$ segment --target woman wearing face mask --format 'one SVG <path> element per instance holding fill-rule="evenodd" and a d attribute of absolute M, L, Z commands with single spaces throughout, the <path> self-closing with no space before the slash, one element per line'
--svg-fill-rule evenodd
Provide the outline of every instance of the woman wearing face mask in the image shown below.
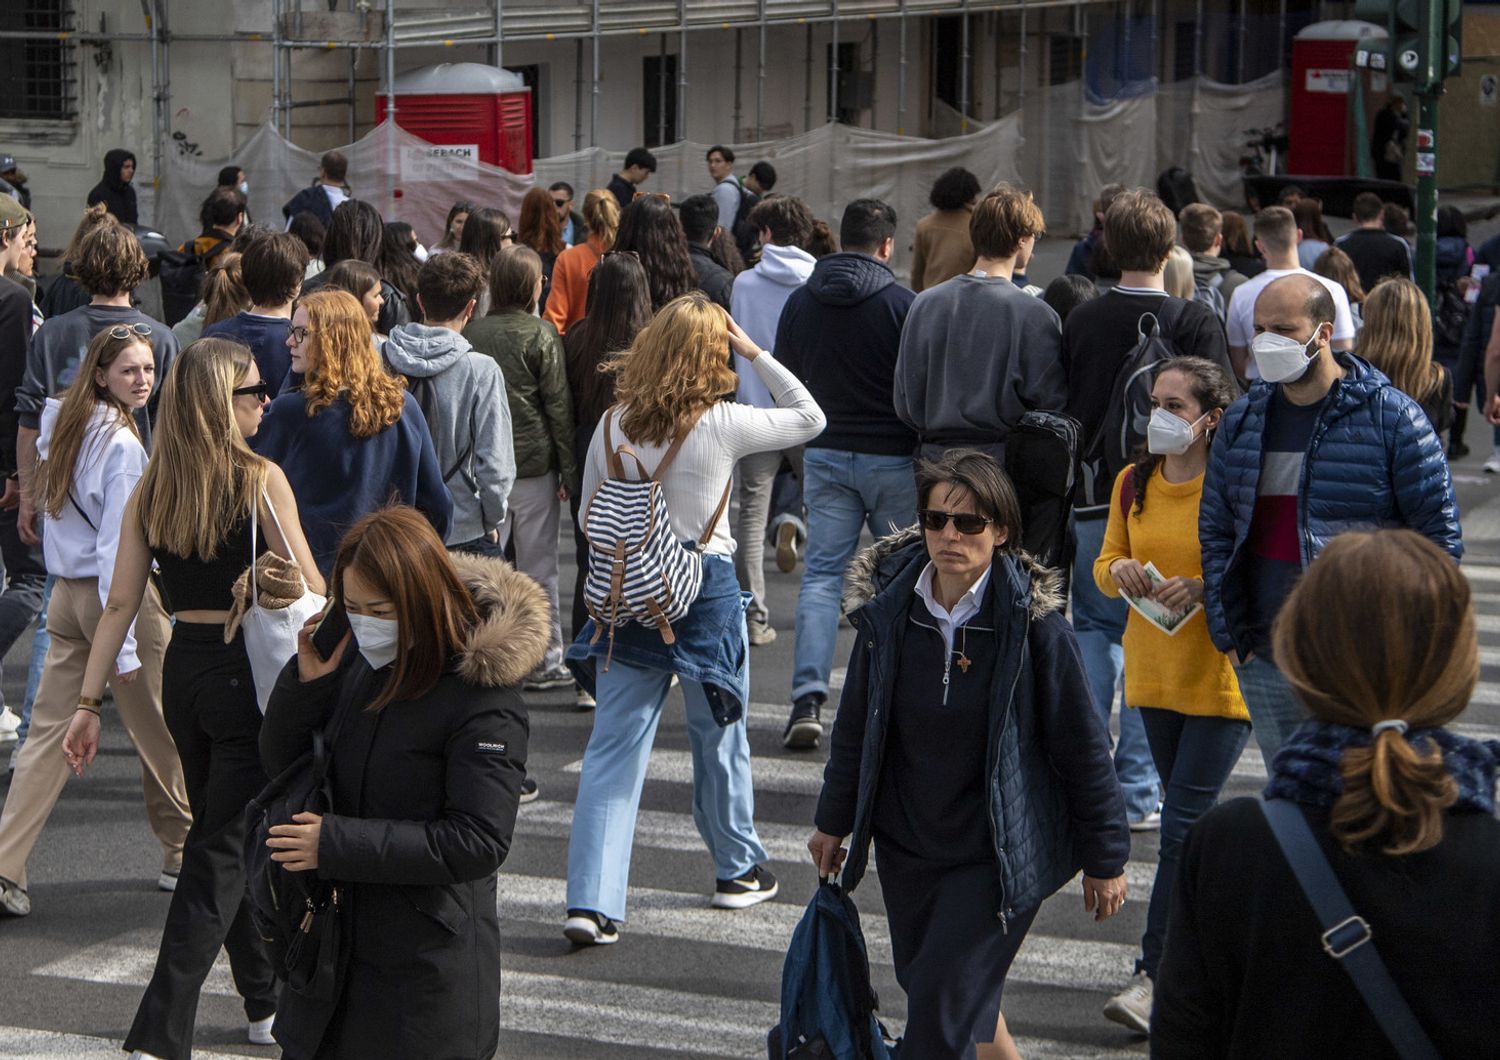
<path fill-rule="evenodd" d="M 848 849 L 842 886 L 852 892 L 865 872 L 872 837 L 890 930 L 896 975 L 907 995 L 908 1015 L 901 1056 L 1009 1060 L 1019 1056 L 999 1014 L 1005 977 L 1041 903 L 1082 869 L 1084 908 L 1101 920 L 1118 913 L 1126 897 L 1124 867 L 1130 844 L 1124 803 L 1111 759 L 1107 733 L 1095 710 L 1071 628 L 1063 616 L 1061 579 L 1023 553 L 1020 505 L 1009 479 L 992 458 L 975 450 L 955 450 L 918 470 L 920 526 L 880 539 L 851 563 L 844 600 L 857 635 L 838 712 L 809 850 L 820 877 L 837 873 Z"/>
<path fill-rule="evenodd" d="M 1124 636 L 1126 704 L 1140 710 L 1155 767 L 1164 785 L 1159 860 L 1139 957 L 1130 984 L 1105 1005 L 1104 1016 L 1140 1033 L 1148 1033 L 1154 980 L 1161 957 L 1177 861 L 1188 830 L 1214 804 L 1249 736 L 1249 716 L 1228 658 L 1214 647 L 1202 614 L 1196 614 L 1172 635 L 1160 631 L 1132 608 Z M 1106 595 L 1147 597 L 1176 612 L 1202 604 L 1203 584 L 1197 522 L 1209 447 L 1215 427 L 1234 397 L 1234 386 L 1221 368 L 1202 358 L 1176 358 L 1163 363 L 1152 390 L 1153 413 L 1147 431 L 1147 455 L 1117 476 L 1104 542 L 1093 569 L 1095 582 Z M 1156 583 L 1144 568 L 1149 562 L 1165 579 Z"/>
<path fill-rule="evenodd" d="M 342 965 L 336 996 L 321 1001 L 284 989 L 273 1030 L 288 1060 L 383 1057 L 487 1058 L 494 1054 L 499 1034 L 500 944 L 495 875 L 510 847 L 527 753 L 528 723 L 518 684 L 544 657 L 550 623 L 548 604 L 536 584 L 499 559 L 449 552 L 423 516 L 409 508 L 384 508 L 355 525 L 341 542 L 331 581 L 332 596 L 348 613 L 351 631 L 325 662 L 309 642 L 316 618 L 301 633 L 297 659 L 284 669 L 269 702 L 260 745 L 267 773 L 278 774 L 308 750 L 314 729 L 331 735 L 332 813 L 298 815 L 293 823 L 276 827 L 267 842 L 287 871 L 314 872 L 340 889 Z"/>
<path fill-rule="evenodd" d="M 112 582 L 88 658 L 78 705 L 64 742 L 65 758 L 80 776 L 97 755 L 102 694 L 145 594 L 153 559 L 168 603 L 176 618 L 164 658 L 163 713 L 181 762 L 193 819 L 185 844 L 182 867 L 164 925 L 157 964 L 124 1045 L 139 1060 L 189 1056 L 199 993 L 221 947 L 227 950 L 236 987 L 244 999 L 251 1043 L 270 1044 L 270 1022 L 276 1005 L 273 968 L 243 901 L 245 888 L 241 856 L 245 806 L 267 783 L 256 746 L 262 720 L 242 633 L 224 643 L 234 583 L 249 564 L 251 551 L 271 550 L 298 566 L 312 591 L 322 592 L 324 584 L 301 532 L 295 497 L 281 469 L 253 453 L 244 441 L 259 429 L 267 394 L 248 347 L 211 337 L 194 342 L 174 360 L 162 390 L 149 463 L 124 510 Z M 256 507 L 259 535 L 252 540 L 251 505 Z"/>
<path fill-rule="evenodd" d="M 43 542 L 48 574 L 55 579 L 46 618 L 50 642 L 27 736 L 0 817 L 0 915 L 27 915 L 28 909 L 26 861 L 69 775 L 61 746 L 76 705 L 90 646 L 111 586 L 124 508 L 148 460 L 134 418 L 152 393 L 156 369 L 150 335 L 119 324 L 100 332 L 90 343 L 75 380 L 61 398 L 48 398 L 42 414 L 36 489 L 46 524 Z M 170 628 L 156 592 L 150 589 L 117 657 L 109 679 L 119 715 L 141 757 L 142 779 L 150 822 L 163 851 L 162 890 L 175 886 L 190 818 L 179 759 L 161 712 L 162 657 Z"/>

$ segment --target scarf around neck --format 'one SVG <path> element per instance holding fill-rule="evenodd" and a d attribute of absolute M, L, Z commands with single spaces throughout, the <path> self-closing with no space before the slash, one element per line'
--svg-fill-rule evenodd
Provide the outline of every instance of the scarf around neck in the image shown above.
<path fill-rule="evenodd" d="M 1346 748 L 1369 746 L 1373 740 L 1372 731 L 1313 719 L 1303 722 L 1275 755 L 1263 795 L 1266 799 L 1281 798 L 1323 808 L 1331 807 L 1342 793 L 1343 781 L 1340 766 Z M 1412 729 L 1402 736 L 1423 751 L 1434 744 L 1443 754 L 1445 768 L 1458 787 L 1458 798 L 1451 810 L 1494 813 L 1497 766 L 1500 762 L 1500 740 L 1476 740 L 1442 728 Z"/>

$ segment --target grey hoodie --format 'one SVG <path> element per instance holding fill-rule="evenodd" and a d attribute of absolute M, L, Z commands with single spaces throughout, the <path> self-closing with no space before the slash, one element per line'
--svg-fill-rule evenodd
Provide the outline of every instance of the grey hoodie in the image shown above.
<path fill-rule="evenodd" d="M 1234 269 L 1226 259 L 1216 254 L 1191 253 L 1195 286 L 1216 288 L 1222 296 L 1226 306 L 1236 288 L 1245 282 L 1246 277 Z"/>
<path fill-rule="evenodd" d="M 450 329 L 412 323 L 395 327 L 385 345 L 383 354 L 392 369 L 413 381 L 431 379 L 431 396 L 423 401 L 423 385 L 413 387 L 427 416 L 437 456 L 454 500 L 452 523 L 446 543 L 452 545 L 474 541 L 500 526 L 505 517 L 507 499 L 516 475 L 509 404 L 503 377 L 494 359 L 475 352 L 464 336 Z"/>

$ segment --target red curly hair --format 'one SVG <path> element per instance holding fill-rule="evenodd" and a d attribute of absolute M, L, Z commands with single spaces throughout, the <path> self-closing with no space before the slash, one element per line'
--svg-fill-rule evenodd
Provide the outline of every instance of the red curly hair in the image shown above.
<path fill-rule="evenodd" d="M 303 386 L 307 412 L 311 418 L 341 396 L 350 404 L 350 429 L 356 438 L 370 438 L 399 421 L 405 402 L 405 381 L 388 371 L 373 345 L 370 322 L 360 302 L 344 290 L 320 290 L 301 300 L 298 306 L 308 313 L 308 370 Z"/>

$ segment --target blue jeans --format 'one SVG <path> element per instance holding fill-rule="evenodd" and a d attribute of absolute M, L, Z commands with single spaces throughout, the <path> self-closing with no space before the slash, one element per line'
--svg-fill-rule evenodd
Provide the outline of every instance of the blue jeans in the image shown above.
<path fill-rule="evenodd" d="M 1290 735 L 1309 715 L 1297 700 L 1290 685 L 1274 663 L 1260 656 L 1255 656 L 1235 669 L 1241 692 L 1250 713 L 1254 734 L 1263 756 L 1268 774 L 1275 754 Z"/>
<path fill-rule="evenodd" d="M 1154 978 L 1163 952 L 1172 892 L 1183 843 L 1192 825 L 1213 806 L 1248 740 L 1249 723 L 1231 718 L 1190 716 L 1164 709 L 1145 707 L 1134 711 L 1142 720 L 1157 771 L 1165 781 L 1158 864 L 1149 903 L 1141 958 L 1135 967 Z"/>
<path fill-rule="evenodd" d="M 914 524 L 917 498 L 913 459 L 810 447 L 804 455 L 805 476 L 803 490 L 808 512 L 808 537 L 797 609 L 792 699 L 811 693 L 826 697 L 836 643 L 840 603 L 845 572 L 859 544 L 861 531 L 867 523 L 876 539 Z"/>
<path fill-rule="evenodd" d="M 672 674 L 666 671 L 633 666 L 616 658 L 597 674 L 594 726 L 584 755 L 569 844 L 567 908 L 593 910 L 613 920 L 624 920 L 631 851 L 639 803 L 653 741 Z M 745 719 L 721 728 L 716 724 L 700 683 L 683 678 L 680 682 L 686 705 L 694 778 L 693 817 L 700 834 L 713 857 L 717 879 L 737 879 L 768 858 L 753 824 L 754 797 Z"/>
<path fill-rule="evenodd" d="M 28 733 L 33 704 L 36 697 L 50 643 L 50 637 L 46 629 L 47 613 L 55 578 L 49 574 L 45 578 L 39 611 L 31 648 L 28 676 L 21 715 L 21 723 L 17 731 L 19 743 L 23 743 Z"/>
<path fill-rule="evenodd" d="M 1124 663 L 1122 640 L 1129 608 L 1123 599 L 1108 598 L 1098 590 L 1093 578 L 1093 564 L 1101 552 L 1107 519 L 1090 520 L 1074 520 L 1077 545 L 1072 577 L 1072 622 L 1095 705 L 1106 727 L 1116 698 L 1116 688 L 1120 688 L 1120 737 L 1115 749 L 1115 770 L 1124 796 L 1128 819 L 1138 821 L 1156 810 L 1160 799 L 1160 783 L 1138 711 L 1125 709 L 1122 684 Z"/>

